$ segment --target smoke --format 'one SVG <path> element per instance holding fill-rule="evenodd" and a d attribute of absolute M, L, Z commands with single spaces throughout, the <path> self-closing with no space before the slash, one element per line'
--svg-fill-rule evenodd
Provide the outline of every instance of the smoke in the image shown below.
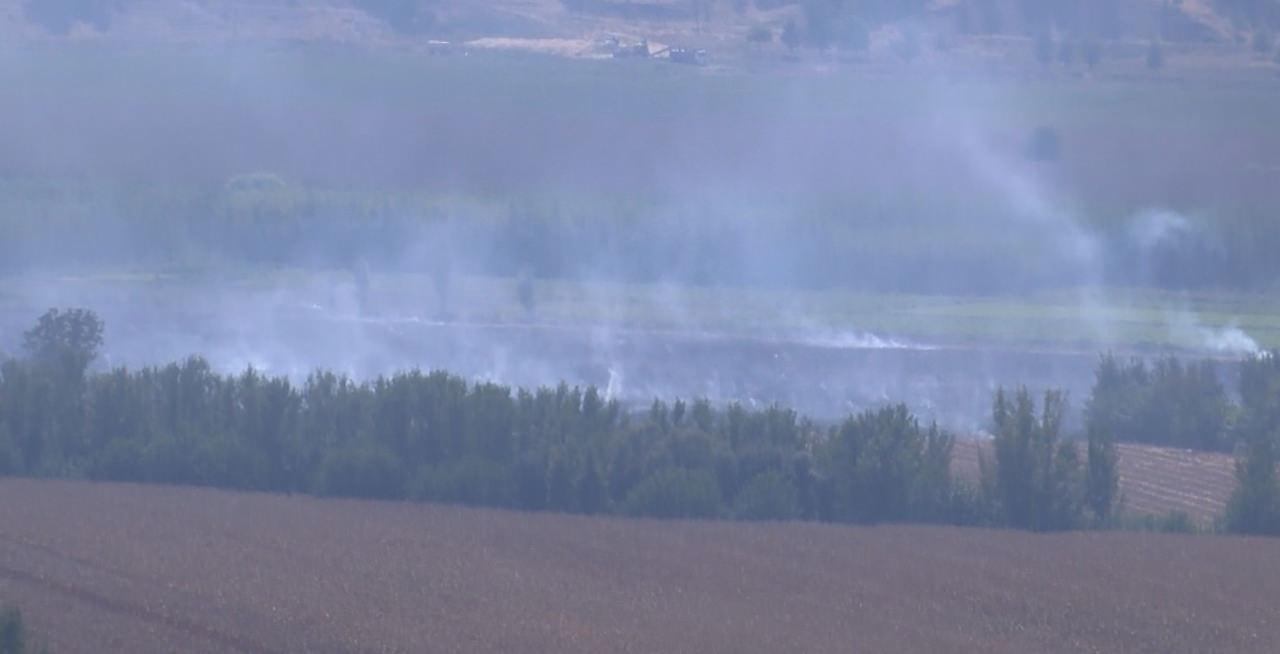
<path fill-rule="evenodd" d="M 1159 209 L 1151 209 L 1139 213 L 1130 221 L 1129 237 L 1147 257 L 1162 245 L 1189 235 L 1192 229 L 1192 223 L 1190 219 L 1174 211 Z"/>
<path fill-rule="evenodd" d="M 1186 308 L 1169 314 L 1167 319 L 1169 330 L 1168 340 L 1173 343 L 1197 350 L 1221 355 L 1238 356 L 1255 355 L 1261 352 L 1259 344 L 1233 322 L 1224 326 L 1209 326 L 1202 323 L 1194 312 Z"/>
<path fill-rule="evenodd" d="M 481 57 L 425 63 L 396 55 L 232 49 L 183 53 L 155 71 L 116 58 L 3 60 L 15 88 L 33 88 L 28 101 L 0 100 L 0 171 L 85 181 L 71 193 L 53 183 L 26 191 L 9 215 L 53 216 L 39 238 L 10 230 L 19 270 L 56 270 L 0 280 L 19 297 L 0 299 L 0 347 L 48 306 L 89 306 L 107 319 L 107 364 L 154 364 L 201 353 L 226 372 L 248 366 L 300 380 L 322 366 L 362 380 L 414 367 L 447 369 L 471 378 L 523 386 L 597 384 L 609 398 L 640 405 L 657 396 L 784 404 L 827 418 L 883 402 L 908 401 L 925 415 L 966 429 L 983 422 L 992 388 L 1003 385 L 1087 387 L 1093 354 L 1032 351 L 1024 343 L 960 342 L 963 337 L 916 338 L 908 322 L 898 334 L 838 306 L 846 292 L 927 294 L 923 302 L 942 302 L 950 294 L 1021 299 L 1066 288 L 1095 332 L 1082 340 L 1106 343 L 1111 333 L 1103 255 L 1107 244 L 1049 163 L 1028 160 L 1021 141 L 1044 117 L 1020 107 L 1018 87 L 927 79 L 863 79 L 859 74 L 734 76 Z M 1133 265 L 1152 267 L 1162 249 L 1199 236 L 1194 222 L 1172 211 L 1139 212 L 1121 237 L 1138 252 Z M 1170 339 L 1216 353 L 1257 351 L 1239 327 L 1206 327 L 1189 311 L 1169 314 Z M 238 191 L 226 181 L 253 169 L 273 172 L 238 180 L 276 179 L 275 189 Z M 511 279 L 524 270 L 533 278 L 530 308 L 516 301 Z M 95 84 L 58 84 L 45 69 L 91 72 Z M 149 282 L 109 280 L 111 274 L 184 270 Z M 150 207 L 153 197 L 181 196 L 184 188 L 196 199 Z M 68 260 L 85 269 L 78 278 L 64 276 Z M 84 120 L 85 97 L 94 100 L 94 120 Z"/>

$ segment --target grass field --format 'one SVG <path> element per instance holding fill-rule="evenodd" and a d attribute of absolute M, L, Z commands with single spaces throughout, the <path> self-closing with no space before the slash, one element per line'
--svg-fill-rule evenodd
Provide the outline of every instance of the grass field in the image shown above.
<path fill-rule="evenodd" d="M 998 296 L 976 296 L 550 280 L 536 281 L 533 312 L 519 304 L 514 279 L 483 276 L 458 276 L 452 279 L 448 318 L 459 322 L 609 327 L 627 329 L 699 331 L 754 336 L 817 337 L 867 333 L 931 345 L 1065 348 L 1093 352 L 1170 347 L 1214 355 L 1214 338 L 1235 327 L 1263 348 L 1280 347 L 1280 303 L 1273 294 L 1226 292 L 1179 293 L 1137 289 L 1077 290 Z M 26 325 L 47 308 L 39 302 L 80 302 L 106 309 L 118 302 L 133 302 L 177 312 L 206 313 L 211 305 L 200 300 L 200 293 L 253 300 L 277 296 L 299 303 L 328 301 L 327 289 L 353 288 L 351 272 L 243 268 L 190 274 L 114 273 L 0 276 L 0 324 Z M 372 276 L 366 308 L 368 317 L 437 319 L 441 317 L 434 281 L 428 274 L 387 274 Z M 278 303 L 278 310 L 288 311 L 287 303 Z M 1228 349 L 1220 354 L 1241 354 Z"/>
<path fill-rule="evenodd" d="M 1091 533 L 1045 536 L 997 531 L 902 527 L 851 528 L 796 524 L 659 523 L 221 492 L 189 489 L 4 479 L 0 488 L 0 601 L 22 606 L 34 631 L 57 652 L 582 652 L 973 651 L 1267 652 L 1280 636 L 1280 551 L 1267 541 L 1224 537 Z"/>

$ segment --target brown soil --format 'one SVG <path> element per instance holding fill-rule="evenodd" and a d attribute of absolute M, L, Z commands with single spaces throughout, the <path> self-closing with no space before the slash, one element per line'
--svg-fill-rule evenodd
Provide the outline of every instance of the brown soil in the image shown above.
<path fill-rule="evenodd" d="M 54 652 L 450 652 L 1109 651 L 1269 651 L 1280 636 L 1280 548 L 1272 541 L 1221 537 L 1094 533 L 1041 536 L 984 529 L 657 522 L 524 514 L 422 505 L 328 500 L 177 488 L 3 479 L 0 493 L 0 602 L 18 604 Z"/>

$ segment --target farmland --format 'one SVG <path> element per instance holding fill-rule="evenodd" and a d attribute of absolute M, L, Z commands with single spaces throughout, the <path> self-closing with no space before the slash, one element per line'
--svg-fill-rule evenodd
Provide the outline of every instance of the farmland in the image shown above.
<path fill-rule="evenodd" d="M 875 651 L 1267 651 L 1280 633 L 1280 551 L 1264 540 L 1116 533 L 1043 536 L 999 531 L 901 527 L 861 528 L 632 521 L 127 485 L 5 480 L 0 487 L 0 600 L 22 605 L 34 630 L 58 652 L 395 651 L 849 651 L 850 646 Z"/>
<path fill-rule="evenodd" d="M 1209 527 L 1222 518 L 1230 494 L 1236 483 L 1233 458 L 1227 455 L 1123 443 L 1118 445 L 1119 457 L 1120 491 L 1124 498 L 1123 509 L 1133 516 L 1161 516 L 1175 511 L 1184 513 L 1201 527 Z M 976 482 L 980 474 L 979 457 L 984 448 L 979 440 L 958 440 L 953 455 L 953 469 L 959 478 Z M 991 462 L 991 453 L 987 447 L 986 455 Z"/>

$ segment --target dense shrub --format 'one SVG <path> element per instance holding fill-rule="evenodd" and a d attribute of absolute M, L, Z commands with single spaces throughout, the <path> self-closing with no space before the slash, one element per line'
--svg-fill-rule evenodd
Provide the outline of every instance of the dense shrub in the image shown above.
<path fill-rule="evenodd" d="M 625 510 L 629 515 L 665 518 L 713 518 L 719 515 L 722 501 L 715 476 L 707 470 L 690 470 L 672 467 L 660 470 L 644 480 L 628 494 L 625 504 Z"/>
<path fill-rule="evenodd" d="M 315 488 L 319 494 L 376 499 L 391 499 L 404 497 L 404 487 L 399 464 L 392 453 L 374 444 L 361 443 L 334 450 L 326 456 L 319 469 Z"/>
<path fill-rule="evenodd" d="M 1088 433 L 1105 433 L 1115 440 L 1137 442 L 1210 451 L 1231 451 L 1233 444 L 1230 429 L 1230 402 L 1215 365 L 1212 361 L 1185 364 L 1170 356 L 1159 358 L 1151 366 L 1139 358 L 1124 362 L 1106 354 L 1100 360 L 1095 372 L 1095 382 L 1085 410 Z"/>
<path fill-rule="evenodd" d="M 756 475 L 745 485 L 736 498 L 733 515 L 739 519 L 750 520 L 790 520 L 799 516 L 799 504 L 796 490 L 791 481 L 777 471 L 770 471 Z"/>
<path fill-rule="evenodd" d="M 823 470 L 828 485 L 832 512 L 839 520 L 870 523 L 893 521 L 940 519 L 951 502 L 952 489 L 949 466 L 953 437 L 934 426 L 923 429 L 903 404 L 860 414 L 845 421 L 824 445 Z"/>
<path fill-rule="evenodd" d="M 0 654 L 28 654 L 36 652 L 46 653 L 47 649 L 41 646 L 35 645 L 30 638 L 22 613 L 17 608 L 11 607 L 0 608 Z"/>

